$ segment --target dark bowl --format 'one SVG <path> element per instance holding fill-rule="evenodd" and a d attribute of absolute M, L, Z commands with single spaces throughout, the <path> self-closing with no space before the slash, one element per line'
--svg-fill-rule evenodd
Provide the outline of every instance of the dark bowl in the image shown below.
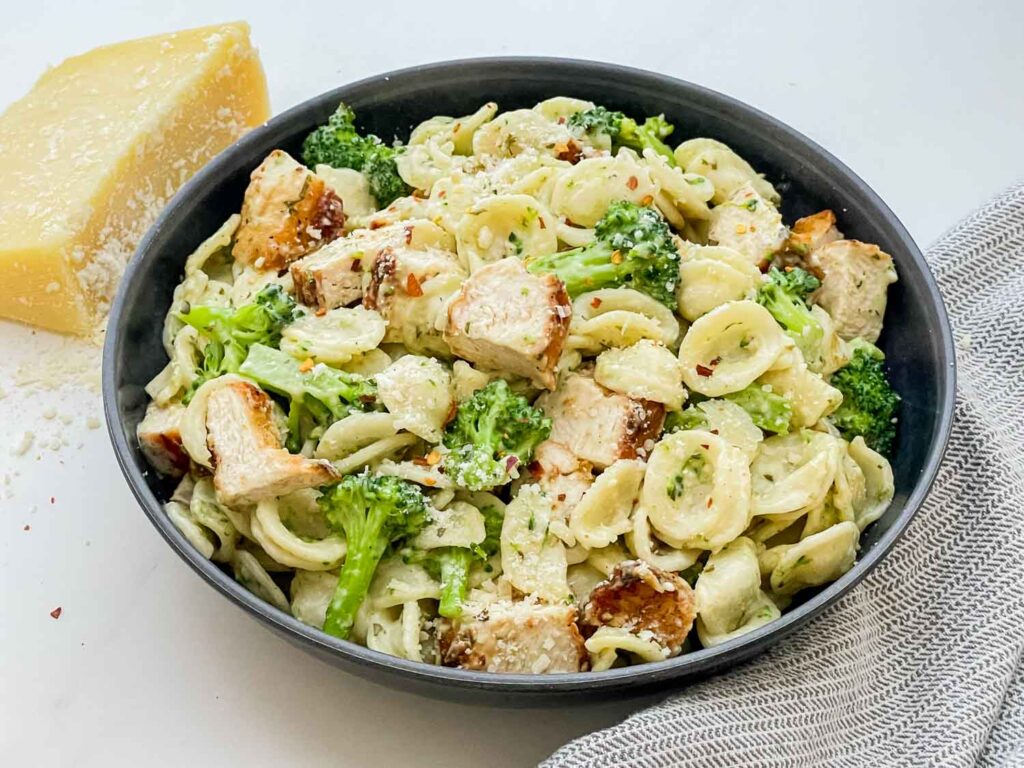
<path fill-rule="evenodd" d="M 388 685 L 440 697 L 518 705 L 630 695 L 675 685 L 737 665 L 793 633 L 850 590 L 887 554 L 920 506 L 935 477 L 951 428 L 955 387 L 954 355 L 949 324 L 937 286 L 917 246 L 894 214 L 862 180 L 830 154 L 799 133 L 751 107 L 696 85 L 631 68 L 562 59 L 504 58 L 445 62 L 378 76 L 320 95 L 271 120 L 219 155 L 180 190 L 145 237 L 126 272 L 110 315 L 103 362 L 103 391 L 106 421 L 119 464 L 132 490 L 151 522 L 182 558 L 212 587 L 289 641 L 338 666 Z M 697 136 L 714 137 L 730 145 L 780 188 L 786 221 L 831 207 L 847 236 L 878 244 L 894 257 L 901 280 L 892 287 L 882 346 L 887 353 L 894 385 L 903 397 L 899 439 L 893 463 L 897 495 L 887 513 L 863 534 L 859 562 L 839 580 L 809 595 L 777 621 L 725 644 L 662 662 L 595 673 L 556 675 L 499 675 L 437 667 L 395 658 L 324 634 L 263 602 L 194 550 L 161 510 L 171 487 L 147 467 L 134 435 L 148 400 L 142 388 L 167 362 L 160 340 L 161 325 L 188 254 L 239 207 L 250 173 L 270 150 L 279 147 L 297 155 L 303 137 L 330 114 L 341 99 L 354 107 L 363 126 L 383 137 L 407 138 L 410 127 L 435 114 L 462 115 L 493 99 L 504 109 L 528 107 L 547 97 L 564 94 L 585 98 L 637 116 L 662 113 L 678 127 L 674 142 Z"/>

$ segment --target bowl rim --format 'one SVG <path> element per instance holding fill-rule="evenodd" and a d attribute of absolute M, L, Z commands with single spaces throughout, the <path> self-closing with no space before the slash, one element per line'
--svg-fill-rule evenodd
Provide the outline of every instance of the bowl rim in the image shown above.
<path fill-rule="evenodd" d="M 396 673 L 422 682 L 511 694 L 566 693 L 640 687 L 713 672 L 732 660 L 745 660 L 817 616 L 860 582 L 886 556 L 920 508 L 933 484 L 946 449 L 952 428 L 956 388 L 956 365 L 951 327 L 941 294 L 923 254 L 896 215 L 861 178 L 821 146 L 793 128 L 762 111 L 729 96 L 691 82 L 638 68 L 598 61 L 556 57 L 506 56 L 454 59 L 391 71 L 358 80 L 302 101 L 253 130 L 221 152 L 177 191 L 139 244 L 127 266 L 111 307 L 102 359 L 102 388 L 105 421 L 119 467 L 137 501 L 164 539 L 195 572 L 237 606 L 309 650 L 387 673 Z M 264 137 L 308 109 L 311 101 L 339 100 L 343 93 L 402 80 L 482 67 L 493 68 L 575 68 L 611 78 L 625 78 L 686 92 L 748 116 L 776 134 L 802 145 L 844 179 L 844 188 L 857 191 L 885 217 L 921 274 L 938 319 L 936 331 L 944 374 L 937 383 L 939 394 L 936 435 L 903 509 L 887 530 L 849 572 L 773 622 L 718 646 L 698 650 L 663 661 L 601 671 L 552 675 L 492 673 L 437 666 L 391 656 L 327 634 L 292 617 L 253 594 L 192 547 L 163 512 L 163 503 L 153 494 L 133 459 L 133 449 L 118 413 L 115 368 L 124 340 L 122 317 L 128 289 L 155 237 L 190 197 L 229 167 L 235 155 L 263 141 Z"/>

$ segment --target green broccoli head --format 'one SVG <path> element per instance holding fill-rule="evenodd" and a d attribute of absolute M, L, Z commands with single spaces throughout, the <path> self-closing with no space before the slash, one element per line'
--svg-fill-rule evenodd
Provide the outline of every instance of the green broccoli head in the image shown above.
<path fill-rule="evenodd" d="M 724 395 L 722 399 L 739 405 L 748 414 L 755 425 L 764 431 L 785 434 L 789 432 L 792 415 L 792 406 L 788 399 L 780 395 L 764 389 L 762 385 L 754 383 L 740 391 Z M 670 412 L 666 415 L 664 429 L 666 433 L 680 430 L 699 429 L 708 429 L 707 413 L 694 405 L 677 412 Z"/>
<path fill-rule="evenodd" d="M 386 145 L 377 137 L 371 134 L 362 137 L 354 127 L 355 114 L 343 101 L 325 125 L 320 126 L 307 136 L 303 144 L 302 154 L 303 162 L 310 168 L 322 163 L 335 168 L 347 168 L 359 171 L 366 177 L 372 193 L 379 207 L 385 207 L 398 198 L 409 194 L 411 190 L 400 177 L 395 160 L 397 150 Z"/>
<path fill-rule="evenodd" d="M 504 380 L 499 379 L 488 384 L 458 406 L 455 417 L 446 428 L 442 442 L 449 450 L 444 459 L 444 470 L 457 486 L 471 490 L 489 489 L 509 482 L 511 473 L 516 467 L 529 461 L 536 446 L 550 435 L 551 422 L 540 409 L 532 407 L 524 397 L 514 394 Z"/>
<path fill-rule="evenodd" d="M 532 259 L 527 262 L 527 269 L 534 273 L 553 273 L 565 284 L 567 292 L 573 297 L 585 292 L 602 288 L 627 287 L 646 293 L 672 309 L 677 307 L 675 291 L 679 278 L 679 255 L 668 224 L 657 210 L 625 201 L 618 201 L 611 204 L 603 218 L 596 224 L 594 241 L 582 247 Z"/>
<path fill-rule="evenodd" d="M 591 109 L 575 113 L 569 116 L 566 124 L 578 135 L 603 136 L 610 140 L 613 148 L 628 147 L 641 154 L 645 148 L 650 148 L 662 155 L 671 166 L 676 166 L 674 152 L 662 141 L 674 131 L 674 126 L 667 122 L 663 115 L 647 118 L 642 125 L 618 111 L 612 111 L 600 105 Z"/>
<path fill-rule="evenodd" d="M 664 114 L 647 118 L 643 124 L 638 124 L 630 118 L 624 119 L 621 124 L 618 139 L 618 144 L 633 149 L 642 155 L 644 149 L 648 148 L 652 149 L 664 158 L 672 166 L 676 166 L 675 153 L 662 141 L 674 131 L 674 127 L 664 119 Z"/>
<path fill-rule="evenodd" d="M 830 418 L 846 439 L 851 440 L 858 435 L 863 437 L 868 446 L 882 454 L 889 455 L 896 433 L 896 415 L 900 398 L 890 385 L 883 367 L 884 355 L 876 346 L 859 339 L 851 343 L 853 351 L 849 363 L 833 374 L 830 383 L 843 394 L 843 401 L 837 410 L 832 413 Z"/>
<path fill-rule="evenodd" d="M 195 306 L 176 316 L 183 322 L 195 328 L 207 341 L 198 369 L 198 377 L 186 397 L 187 402 L 201 383 L 224 374 L 237 372 L 245 359 L 250 347 L 256 344 L 276 345 L 280 340 L 283 328 L 301 315 L 294 300 L 278 284 L 271 284 L 261 289 L 252 302 L 235 309 L 229 307 Z"/>
<path fill-rule="evenodd" d="M 811 313 L 807 297 L 820 286 L 820 280 L 801 268 L 793 268 L 785 271 L 772 267 L 769 272 L 767 280 L 760 287 L 757 297 L 757 302 L 766 308 L 794 341 L 803 354 L 805 359 L 812 362 L 817 359 L 824 337 L 824 329 L 816 317 Z"/>
<path fill-rule="evenodd" d="M 618 136 L 625 116 L 622 112 L 609 110 L 602 106 L 597 106 L 593 109 L 577 112 L 569 116 L 567 122 L 568 127 L 579 135 L 586 134 L 592 136 L 602 135 L 614 142 Z"/>
<path fill-rule="evenodd" d="M 409 482 L 390 476 L 373 475 L 367 470 L 361 474 L 347 476 L 339 483 L 324 490 L 319 502 L 329 526 L 346 539 L 346 554 L 335 591 L 327 610 L 324 631 L 336 637 L 348 638 L 359 608 L 365 598 L 377 566 L 389 546 L 417 534 L 428 521 L 428 509 L 426 500 L 418 488 Z"/>
<path fill-rule="evenodd" d="M 374 380 L 356 374 L 338 370 L 321 363 L 306 370 L 302 363 L 282 351 L 260 344 L 254 344 L 238 370 L 267 390 L 287 397 L 289 401 L 287 448 L 293 452 L 298 451 L 313 429 L 325 427 L 355 411 L 365 411 L 374 407 L 377 401 L 377 389 Z"/>
<path fill-rule="evenodd" d="M 788 434 L 792 415 L 792 406 L 788 398 L 765 389 L 762 385 L 755 383 L 737 392 L 726 394 L 723 398 L 742 407 L 748 414 L 756 426 L 765 431 L 781 434 Z"/>

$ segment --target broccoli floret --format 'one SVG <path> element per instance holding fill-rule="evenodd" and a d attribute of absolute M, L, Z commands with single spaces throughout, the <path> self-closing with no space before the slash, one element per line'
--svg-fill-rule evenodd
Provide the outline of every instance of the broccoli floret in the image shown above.
<path fill-rule="evenodd" d="M 536 446 L 550 435 L 551 422 L 540 409 L 532 407 L 525 397 L 514 394 L 504 380 L 498 379 L 488 384 L 458 406 L 455 417 L 446 428 L 442 442 L 449 450 L 444 459 L 444 471 L 457 486 L 471 490 L 489 489 L 509 482 L 511 470 L 529 461 Z"/>
<path fill-rule="evenodd" d="M 535 258 L 527 262 L 527 269 L 534 273 L 553 273 L 564 282 L 567 291 L 573 298 L 586 291 L 614 287 L 627 287 L 646 293 L 672 309 L 677 309 L 675 289 L 679 279 L 679 255 L 667 223 L 658 211 L 626 201 L 612 202 L 602 219 L 596 223 L 594 241 L 582 247 Z"/>
<path fill-rule="evenodd" d="M 830 383 L 843 394 L 842 404 L 829 417 L 847 440 L 861 435 L 870 448 L 882 454 L 889 455 L 896 433 L 896 412 L 901 398 L 892 388 L 883 369 L 884 354 L 877 347 L 858 338 L 851 343 L 853 350 L 849 363 L 834 373 Z"/>
<path fill-rule="evenodd" d="M 746 411 L 756 426 L 763 430 L 780 434 L 788 434 L 792 413 L 791 403 L 787 398 L 766 390 L 760 384 L 753 384 L 740 391 L 724 395 L 722 399 L 735 403 Z M 706 429 L 708 425 L 706 414 L 697 406 L 691 406 L 681 411 L 668 413 L 665 419 L 664 428 L 665 433 L 681 430 L 698 429 Z"/>
<path fill-rule="evenodd" d="M 764 389 L 762 385 L 753 384 L 740 391 L 723 395 L 725 399 L 738 405 L 746 411 L 756 426 L 763 430 L 780 434 L 788 434 L 792 415 L 792 406 L 788 399 L 780 395 Z"/>
<path fill-rule="evenodd" d="M 662 155 L 671 166 L 676 166 L 674 152 L 662 141 L 674 131 L 674 126 L 667 122 L 663 115 L 647 118 L 643 124 L 639 124 L 634 120 L 625 116 L 622 112 L 614 111 L 599 106 L 592 109 L 575 113 L 568 118 L 567 125 L 579 135 L 587 134 L 591 136 L 604 135 L 611 141 L 613 149 L 628 147 L 641 154 L 645 148 L 650 148 Z"/>
<path fill-rule="evenodd" d="M 301 315 L 294 300 L 276 283 L 261 289 L 252 302 L 235 309 L 227 307 L 195 306 L 176 316 L 183 322 L 193 327 L 207 340 L 197 372 L 198 376 L 184 399 L 188 402 L 198 387 L 206 381 L 239 370 L 251 346 L 258 343 L 272 345 L 279 343 L 283 328 Z"/>
<path fill-rule="evenodd" d="M 795 268 L 785 271 L 772 267 L 768 274 L 768 280 L 762 284 L 758 292 L 757 302 L 766 308 L 794 341 L 806 360 L 812 362 L 817 358 L 824 336 L 824 330 L 821 324 L 812 314 L 806 297 L 820 286 L 820 280 L 801 268 Z"/>
<path fill-rule="evenodd" d="M 347 547 L 337 586 L 327 609 L 324 631 L 339 638 L 347 638 L 354 624 L 357 612 L 367 593 L 377 566 L 388 547 L 419 532 L 426 523 L 428 517 L 426 500 L 418 488 L 410 483 L 394 477 L 371 475 L 368 470 L 361 474 L 347 476 L 339 483 L 326 489 L 318 501 L 331 528 L 345 536 Z"/>
<path fill-rule="evenodd" d="M 377 392 L 374 380 L 359 375 L 338 370 L 321 363 L 303 371 L 304 365 L 282 351 L 256 343 L 238 370 L 267 390 L 289 398 L 287 449 L 298 452 L 306 437 L 317 427 L 322 428 L 354 411 L 367 411 L 375 405 Z"/>
<path fill-rule="evenodd" d="M 366 177 L 372 193 L 379 207 L 386 207 L 397 198 L 410 194 L 411 190 L 400 177 L 395 160 L 398 151 L 386 145 L 377 137 L 371 134 L 360 136 L 354 125 L 355 114 L 343 101 L 326 124 L 319 127 L 309 134 L 303 143 L 302 156 L 304 164 L 312 168 L 319 164 L 325 164 L 335 168 L 347 168 L 359 171 Z"/>

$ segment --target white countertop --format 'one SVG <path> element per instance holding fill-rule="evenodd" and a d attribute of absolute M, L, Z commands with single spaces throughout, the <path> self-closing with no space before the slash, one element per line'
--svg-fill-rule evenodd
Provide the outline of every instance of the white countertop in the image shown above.
<path fill-rule="evenodd" d="M 504 711 L 444 704 L 385 689 L 332 668 L 279 640 L 207 587 L 163 542 L 141 513 L 120 476 L 103 428 L 90 428 L 89 419 L 101 419 L 99 395 L 87 385 L 49 391 L 17 384 L 60 354 L 75 371 L 94 353 L 52 335 L 0 323 L 0 531 L 0 753 L 10 765 L 277 766 L 516 766 L 534 763 L 566 740 L 620 719 L 636 706 L 630 702 L 542 711 Z M 25 93 L 45 66 L 102 43 L 237 18 L 248 19 L 264 60 L 276 112 L 339 84 L 387 70 L 443 59 L 485 55 L 535 54 L 611 60 L 692 80 L 758 106 L 813 138 L 853 168 L 890 204 L 922 246 L 995 193 L 1024 175 L 1024 49 L 1020 44 L 1024 6 L 1011 1 L 975 4 L 946 2 L 728 3 L 650 1 L 637 6 L 606 2 L 530 2 L 328 3 L 206 0 L 94 2 L 49 1 L 6 4 L 0 39 L 0 108 Z M 35 432 L 33 446 L 21 457 L 10 451 L 26 430 Z"/>

